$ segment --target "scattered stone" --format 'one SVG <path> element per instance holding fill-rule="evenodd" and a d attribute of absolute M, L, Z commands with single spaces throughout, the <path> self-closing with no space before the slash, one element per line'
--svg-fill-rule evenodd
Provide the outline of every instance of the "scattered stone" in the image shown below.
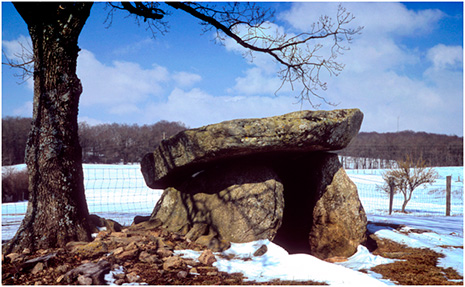
<path fill-rule="evenodd" d="M 162 258 L 169 257 L 173 255 L 173 251 L 170 250 L 165 248 L 158 248 L 156 252 L 158 256 L 160 256 Z"/>
<path fill-rule="evenodd" d="M 200 265 L 201 263 L 198 261 L 194 259 L 190 259 L 184 258 L 184 262 L 190 267 L 195 267 Z"/>
<path fill-rule="evenodd" d="M 113 273 L 113 277 L 116 279 L 124 279 L 126 276 L 126 274 L 124 273 Z"/>
<path fill-rule="evenodd" d="M 73 248 L 71 252 L 74 253 L 87 257 L 95 257 L 104 254 L 108 252 L 108 248 L 106 243 L 102 241 L 95 241 L 88 243 L 85 245 L 78 245 Z"/>
<path fill-rule="evenodd" d="M 38 263 L 34 266 L 34 267 L 31 272 L 34 275 L 36 275 L 44 270 L 44 263 L 40 262 Z"/>
<path fill-rule="evenodd" d="M 138 224 L 142 222 L 150 220 L 150 216 L 135 216 L 134 219 L 133 224 L 135 224 L 133 225 Z"/>
<path fill-rule="evenodd" d="M 26 255 L 30 255 L 31 254 L 31 250 L 29 248 L 25 248 L 24 250 L 23 248 L 22 254 Z"/>
<path fill-rule="evenodd" d="M 171 256 L 173 257 L 168 257 L 163 264 L 163 269 L 166 270 L 174 269 L 179 268 L 185 265 L 185 264 L 183 261 L 183 259 L 177 256 Z"/>
<path fill-rule="evenodd" d="M 128 229 L 130 231 L 149 230 L 154 229 L 159 227 L 163 224 L 161 220 L 152 218 L 151 220 L 147 221 L 139 222 L 141 223 L 131 225 Z"/>
<path fill-rule="evenodd" d="M 5 256 L 10 259 L 10 262 L 15 263 L 20 261 L 24 258 L 22 254 L 16 253 L 11 253 Z"/>
<path fill-rule="evenodd" d="M 177 274 L 177 276 L 179 279 L 183 279 L 187 277 L 188 273 L 187 271 L 181 270 L 183 271 L 179 271 Z"/>
<path fill-rule="evenodd" d="M 216 272 L 219 270 L 215 267 L 211 266 L 198 266 L 197 269 L 199 273 L 205 274 L 209 272 Z"/>
<path fill-rule="evenodd" d="M 64 264 L 62 265 L 61 265 L 55 268 L 55 272 L 59 274 L 65 273 L 69 268 L 69 265 L 68 264 Z"/>
<path fill-rule="evenodd" d="M 124 247 L 120 247 L 116 248 L 114 251 L 113 249 L 113 254 L 117 256 L 118 255 L 124 252 Z"/>
<path fill-rule="evenodd" d="M 133 283 L 137 282 L 140 278 L 141 277 L 134 272 L 132 272 L 127 274 L 126 273 L 126 277 L 129 282 L 129 283 Z"/>
<path fill-rule="evenodd" d="M 137 249 L 133 249 L 125 251 L 124 251 L 114 256 L 118 259 L 124 261 L 128 260 L 132 260 L 132 259 L 137 257 L 139 253 L 139 250 Z"/>
<path fill-rule="evenodd" d="M 132 250 L 137 249 L 139 248 L 139 244 L 135 241 L 133 241 L 130 243 L 125 247 L 124 246 L 124 250 Z"/>
<path fill-rule="evenodd" d="M 198 257 L 199 262 L 205 265 L 212 265 L 213 263 L 217 261 L 212 251 L 210 250 L 206 250 L 204 251 L 203 251 L 199 258 Z"/>
<path fill-rule="evenodd" d="M 104 227 L 105 225 L 105 219 L 95 214 L 90 214 L 89 217 L 89 221 L 91 225 L 98 227 Z"/>
<path fill-rule="evenodd" d="M 77 280 L 80 286 L 81 285 L 92 285 L 92 279 L 88 277 L 81 275 L 79 275 L 77 279 Z"/>
<path fill-rule="evenodd" d="M 119 237 L 126 238 L 130 236 L 126 233 L 122 232 L 113 232 L 112 231 L 111 236 L 115 237 Z"/>
<path fill-rule="evenodd" d="M 139 255 L 139 259 L 141 262 L 152 263 L 160 263 L 161 261 L 157 255 L 155 255 L 151 254 L 146 251 L 142 251 Z"/>
<path fill-rule="evenodd" d="M 65 247 L 68 250 L 72 250 L 77 246 L 87 245 L 89 242 L 73 241 L 69 242 L 68 242 Z"/>
<path fill-rule="evenodd" d="M 268 250 L 267 246 L 266 245 L 262 245 L 261 247 L 254 252 L 253 256 L 259 257 L 260 256 L 264 255 Z"/>
<path fill-rule="evenodd" d="M 56 283 L 61 283 L 63 280 L 65 276 L 64 274 L 62 275 L 61 275 L 56 279 Z"/>
<path fill-rule="evenodd" d="M 56 257 L 57 253 L 54 253 L 56 252 L 41 256 L 28 260 L 25 263 L 24 261 L 24 266 L 31 266 L 38 262 L 45 262 L 45 263 L 52 259 Z"/>
<path fill-rule="evenodd" d="M 122 225 L 115 221 L 110 219 L 105 219 L 105 227 L 106 227 L 108 231 L 113 232 L 121 232 L 122 229 Z"/>
<path fill-rule="evenodd" d="M 111 269 L 111 265 L 107 260 L 103 260 L 96 263 L 91 262 L 82 264 L 76 268 L 69 271 L 64 275 L 66 279 L 68 284 L 71 284 L 76 278 L 80 276 L 87 277 L 91 278 L 91 284 L 96 285 L 105 285 L 104 274 L 108 273 Z M 81 280 L 89 281 L 85 279 L 81 279 Z M 89 283 L 84 285 L 90 285 Z"/>
<path fill-rule="evenodd" d="M 103 240 L 107 238 L 108 238 L 108 236 L 112 233 L 108 231 L 99 231 L 96 236 L 95 239 L 96 240 Z"/>

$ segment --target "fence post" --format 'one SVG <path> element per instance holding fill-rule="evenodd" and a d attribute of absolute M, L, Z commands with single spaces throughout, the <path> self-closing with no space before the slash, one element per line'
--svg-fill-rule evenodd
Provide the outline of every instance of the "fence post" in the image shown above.
<path fill-rule="evenodd" d="M 392 211 L 393 204 L 394 192 L 395 185 L 394 184 L 394 180 L 391 176 L 391 178 L 389 178 L 389 183 L 388 181 L 389 187 L 389 194 L 390 198 L 389 203 L 389 215 L 391 215 Z"/>
<path fill-rule="evenodd" d="M 447 176 L 446 179 L 446 216 L 450 216 L 451 206 L 451 176 Z"/>

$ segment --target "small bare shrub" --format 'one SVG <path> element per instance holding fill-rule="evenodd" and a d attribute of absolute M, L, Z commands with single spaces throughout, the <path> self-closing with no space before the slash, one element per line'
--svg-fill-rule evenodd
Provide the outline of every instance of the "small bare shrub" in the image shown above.
<path fill-rule="evenodd" d="M 28 174 L 26 169 L 18 171 L 13 168 L 9 167 L 4 167 L 2 173 L 2 202 L 14 202 L 28 200 Z"/>

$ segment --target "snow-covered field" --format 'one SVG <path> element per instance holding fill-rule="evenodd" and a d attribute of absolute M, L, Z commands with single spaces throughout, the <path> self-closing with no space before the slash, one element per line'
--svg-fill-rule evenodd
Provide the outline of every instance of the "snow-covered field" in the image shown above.
<path fill-rule="evenodd" d="M 408 214 L 400 214 L 396 212 L 392 215 L 388 215 L 388 196 L 376 186 L 384 184 L 381 175 L 384 170 L 347 170 L 348 175 L 357 185 L 362 203 L 368 215 L 369 224 L 368 229 L 379 237 L 388 239 L 417 248 L 429 248 L 446 256 L 439 261 L 440 266 L 453 268 L 463 275 L 463 167 L 436 168 L 440 177 L 433 185 L 415 190 L 414 197 L 407 207 Z M 269 241 L 258 241 L 245 244 L 234 244 L 225 253 L 235 255 L 234 259 L 223 259 L 219 256 L 215 265 L 221 271 L 244 273 L 250 280 L 267 281 L 274 279 L 289 280 L 312 280 L 336 285 L 349 284 L 391 285 L 396 283 L 379 279 L 381 276 L 372 272 L 367 274 L 357 271 L 390 262 L 392 260 L 370 254 L 365 247 L 359 246 L 358 251 L 346 262 L 334 264 L 328 263 L 306 254 L 289 254 L 283 248 Z M 98 214 L 103 217 L 113 219 L 123 224 L 130 224 L 135 215 L 149 215 L 161 194 L 162 190 L 152 190 L 146 187 L 138 165 L 84 165 L 86 195 L 90 212 Z M 2 240 L 10 239 L 18 228 L 26 210 L 27 202 L 2 204 Z M 452 216 L 445 217 L 445 179 L 448 174 L 452 176 Z M 376 225 L 377 222 L 407 225 L 404 229 L 414 228 L 432 230 L 424 233 L 403 233 L 389 227 Z M 262 245 L 267 245 L 268 252 L 259 257 L 250 256 Z M 198 257 L 200 254 L 190 250 L 176 251 L 186 257 Z M 402 203 L 401 195 L 395 195 L 394 210 L 399 210 Z M 25 166 L 16 166 L 17 169 Z"/>
<path fill-rule="evenodd" d="M 463 167 L 439 167 L 434 169 L 438 172 L 439 178 L 431 185 L 427 185 L 421 186 L 414 190 L 412 198 L 408 204 L 406 210 L 409 213 L 417 215 L 445 215 L 446 209 L 446 177 L 451 175 L 451 215 L 463 215 Z M 366 169 L 364 170 L 346 170 L 347 174 L 357 186 L 361 200 L 366 212 L 370 214 L 388 214 L 389 210 L 389 195 L 379 188 L 385 184 L 381 174 L 386 170 L 380 169 Z M 394 195 L 393 208 L 393 212 L 400 212 L 403 201 L 403 195 L 399 193 Z"/>

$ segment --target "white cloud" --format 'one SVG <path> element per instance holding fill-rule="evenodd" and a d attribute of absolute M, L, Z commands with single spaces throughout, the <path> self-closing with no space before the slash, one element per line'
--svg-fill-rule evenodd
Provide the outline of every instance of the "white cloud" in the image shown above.
<path fill-rule="evenodd" d="M 172 75 L 173 80 L 180 86 L 183 87 L 190 87 L 199 82 L 203 79 L 202 78 L 201 76 L 197 74 L 186 72 L 180 71 L 182 72 L 177 72 Z"/>
<path fill-rule="evenodd" d="M 185 91 L 176 87 L 171 93 L 166 101 L 162 103 L 154 103 L 146 107 L 144 117 L 147 122 L 154 122 L 163 119 L 173 121 L 180 121 L 185 123 L 191 127 L 197 127 L 218 122 L 240 118 L 258 118 L 277 115 L 299 110 L 300 106 L 293 103 L 293 99 L 285 96 L 281 97 L 239 96 L 213 96 L 202 90 L 196 88 Z"/>
<path fill-rule="evenodd" d="M 83 93 L 81 97 L 81 105 L 86 106 L 101 105 L 103 109 L 111 109 L 117 106 L 140 103 L 150 97 L 160 97 L 164 90 L 163 85 L 169 81 L 169 73 L 166 68 L 154 65 L 149 69 L 145 69 L 136 63 L 130 62 L 115 61 L 110 65 L 106 65 L 97 60 L 92 52 L 83 49 L 78 58 L 77 73 L 82 82 L 83 88 Z"/>
<path fill-rule="evenodd" d="M 419 52 L 416 47 L 403 45 L 401 40 L 428 34 L 435 30 L 438 22 L 444 15 L 440 10 L 409 11 L 402 3 L 361 3 L 347 2 L 342 4 L 356 16 L 351 27 L 365 26 L 361 35 L 356 35 L 348 51 L 336 59 L 347 66 L 338 77 L 324 76 L 323 81 L 328 82 L 328 91 L 318 93 L 330 102 L 341 103 L 337 107 L 322 105 L 326 109 L 359 107 L 366 115 L 361 129 L 368 131 L 396 131 L 398 117 L 400 122 L 400 129 L 425 130 L 441 133 L 461 133 L 457 127 L 462 127 L 463 111 L 463 80 L 462 65 L 463 59 L 461 46 L 451 47 L 440 44 L 427 51 Z M 303 3 L 293 3 L 290 10 L 277 16 L 282 20 L 286 20 L 295 30 L 302 31 L 308 30 L 320 15 L 335 15 L 338 3 Z M 245 72 L 245 76 L 236 79 L 236 84 L 231 91 L 252 96 L 268 92 L 273 86 L 276 76 L 268 72 L 262 72 L 260 65 L 256 65 Z M 424 65 L 424 72 L 409 73 L 420 63 Z"/>
<path fill-rule="evenodd" d="M 119 47 L 112 51 L 113 55 L 119 56 L 128 55 L 136 53 L 140 53 L 141 50 L 151 49 L 156 43 L 154 39 L 152 38 L 145 38 L 141 40 L 136 42 L 132 42 L 126 45 L 122 46 Z"/>
<path fill-rule="evenodd" d="M 236 78 L 236 83 L 234 87 L 228 90 L 229 92 L 241 95 L 274 95 L 276 91 L 280 88 L 282 82 L 275 73 L 273 76 L 268 74 L 258 67 L 253 67 L 245 71 L 244 77 L 240 77 Z M 288 91 L 287 86 L 280 92 Z"/>
<path fill-rule="evenodd" d="M 32 55 L 32 45 L 31 38 L 27 36 L 21 35 L 19 35 L 17 39 L 11 41 L 3 40 L 2 43 L 2 47 L 3 53 L 4 53 L 10 58 L 15 58 L 15 55 L 20 55 L 24 52 L 29 53 Z"/>
<path fill-rule="evenodd" d="M 462 69 L 463 63 L 463 48 L 460 46 L 447 46 L 443 44 L 438 44 L 429 50 L 427 54 L 427 59 L 433 63 L 433 69 L 437 70 L 450 69 Z"/>
<path fill-rule="evenodd" d="M 17 39 L 9 41 L 5 40 L 2 41 L 2 52 L 12 61 L 18 63 L 24 63 L 24 61 L 29 61 L 32 56 L 32 44 L 30 36 L 19 35 Z M 26 80 L 26 84 L 29 89 L 32 90 L 34 85 L 32 76 L 28 78 L 19 80 L 19 82 Z M 33 63 L 26 66 L 31 71 L 33 71 Z M 18 69 L 17 75 L 21 75 L 21 73 Z"/>
<path fill-rule="evenodd" d="M 356 17 L 351 27 L 364 26 L 363 34 L 367 34 L 380 36 L 384 34 L 409 35 L 413 33 L 425 33 L 431 30 L 431 24 L 436 22 L 445 15 L 439 10 L 421 10 L 417 12 L 409 10 L 401 3 L 387 2 L 345 2 L 341 5 Z M 309 30 L 316 21 L 323 15 L 327 15 L 335 21 L 337 17 L 338 2 L 313 2 L 311 3 L 295 3 L 289 11 L 282 13 L 279 17 L 289 23 L 294 27 L 302 31 Z"/>

